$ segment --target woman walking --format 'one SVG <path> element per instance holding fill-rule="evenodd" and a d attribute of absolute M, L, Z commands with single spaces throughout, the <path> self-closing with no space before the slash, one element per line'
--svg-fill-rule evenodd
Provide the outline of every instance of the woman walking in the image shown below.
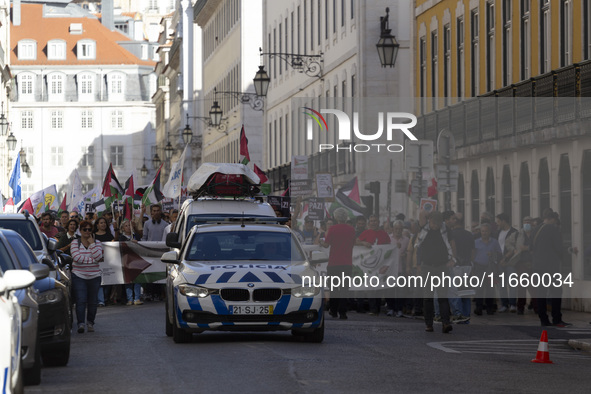
<path fill-rule="evenodd" d="M 76 305 L 76 310 L 78 329 L 78 333 L 84 333 L 86 327 L 89 332 L 94 332 L 94 326 L 98 302 L 97 300 L 98 290 L 101 283 L 101 272 L 99 264 L 103 257 L 103 249 L 100 241 L 96 241 L 93 236 L 93 232 L 92 223 L 83 220 L 80 224 L 81 238 L 72 242 L 70 249 L 72 253 L 72 279 Z"/>
<path fill-rule="evenodd" d="M 141 283 L 129 283 L 125 284 L 127 303 L 128 306 L 133 305 L 142 305 L 143 303 L 140 298 L 141 294 Z M 138 236 L 132 232 L 132 228 L 130 220 L 124 220 L 120 226 L 121 232 L 119 236 L 118 241 L 123 242 L 138 242 Z"/>

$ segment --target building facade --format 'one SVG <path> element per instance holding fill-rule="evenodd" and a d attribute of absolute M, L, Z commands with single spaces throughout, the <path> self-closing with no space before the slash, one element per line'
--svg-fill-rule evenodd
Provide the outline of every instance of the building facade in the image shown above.
<path fill-rule="evenodd" d="M 459 169 L 458 191 L 451 194 L 452 208 L 465 214 L 466 223 L 478 222 L 482 212 L 509 213 L 514 226 L 519 227 L 524 216 L 540 217 L 545 209 L 550 207 L 560 214 L 565 247 L 578 247 L 579 254 L 564 253 L 564 267 L 578 281 L 591 281 L 591 262 L 587 253 L 583 253 L 591 244 L 591 172 L 590 104 L 591 86 L 591 2 L 563 0 L 522 0 L 518 1 L 484 0 L 456 1 L 417 1 L 415 8 L 415 58 L 417 72 L 415 76 L 416 112 L 422 114 L 416 129 L 421 138 L 435 140 L 444 128 L 453 134 L 456 148 L 451 160 Z M 591 310 L 590 293 L 571 300 L 572 308 Z"/>
<path fill-rule="evenodd" d="M 27 3 L 13 8 L 10 53 L 15 87 L 11 93 L 11 108 L 10 121 L 15 134 L 19 139 L 17 149 L 24 149 L 32 174 L 29 179 L 23 175 L 22 184 L 23 199 L 38 190 L 56 183 L 61 198 L 66 190 L 73 171 L 77 169 L 85 189 L 101 186 L 110 162 L 122 182 L 133 172 L 138 177 L 144 158 L 149 156 L 151 146 L 155 145 L 154 118 L 154 107 L 150 100 L 156 86 L 153 61 L 140 59 L 122 46 L 121 42 L 129 43 L 130 39 L 118 32 L 110 30 L 90 14 L 81 17 L 79 8 L 73 17 L 66 16 L 73 5 L 67 6 Z"/>

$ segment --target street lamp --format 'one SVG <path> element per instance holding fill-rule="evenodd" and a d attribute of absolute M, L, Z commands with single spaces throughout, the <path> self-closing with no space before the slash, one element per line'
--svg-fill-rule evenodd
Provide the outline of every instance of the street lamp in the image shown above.
<path fill-rule="evenodd" d="M 218 127 L 220 125 L 222 116 L 222 111 L 218 103 L 218 101 L 214 101 L 214 103 L 211 108 L 209 112 L 211 122 L 214 127 Z"/>
<path fill-rule="evenodd" d="M 391 35 L 391 29 L 389 29 L 389 8 L 386 8 L 386 16 L 380 17 L 381 33 L 379 41 L 376 45 L 380 59 L 382 67 L 394 67 L 397 55 L 400 45 L 396 40 L 395 36 Z"/>
<path fill-rule="evenodd" d="M 312 77 L 322 78 L 323 72 L 321 63 L 323 63 L 323 53 L 321 52 L 317 55 L 299 54 L 278 52 L 272 52 L 264 53 L 261 47 L 259 48 L 260 56 L 268 56 L 270 60 L 276 57 L 285 62 L 296 71 L 300 72 Z M 260 72 L 265 70 L 259 70 Z"/>
<path fill-rule="evenodd" d="M 8 133 L 9 124 L 8 120 L 5 115 L 3 108 L 4 104 L 3 102 L 1 106 L 0 121 L 0 136 L 4 136 Z"/>
<path fill-rule="evenodd" d="M 172 157 L 174 149 L 169 140 L 165 148 L 165 156 L 167 160 L 170 160 Z"/>
<path fill-rule="evenodd" d="M 144 158 L 143 165 L 140 170 L 140 173 L 143 178 L 145 178 L 147 176 L 148 172 L 148 170 L 145 164 L 145 156 Z"/>
<path fill-rule="evenodd" d="M 183 131 L 182 134 L 183 141 L 185 144 L 186 145 L 191 143 L 193 136 L 192 130 L 189 125 L 189 115 L 187 112 L 186 117 L 187 117 L 186 126 Z"/>
<path fill-rule="evenodd" d="M 7 139 L 7 145 L 9 150 L 12 151 L 15 149 L 17 142 L 17 141 L 14 135 L 11 130 L 11 132 Z"/>
<path fill-rule="evenodd" d="M 155 153 L 154 157 L 152 158 L 152 162 L 154 169 L 155 169 L 159 168 L 161 164 L 161 160 L 158 154 L 159 153 Z"/>
<path fill-rule="evenodd" d="M 255 76 L 253 80 L 255 91 L 258 96 L 266 96 L 270 82 L 270 78 L 267 73 L 264 69 L 264 65 L 261 65 Z"/>

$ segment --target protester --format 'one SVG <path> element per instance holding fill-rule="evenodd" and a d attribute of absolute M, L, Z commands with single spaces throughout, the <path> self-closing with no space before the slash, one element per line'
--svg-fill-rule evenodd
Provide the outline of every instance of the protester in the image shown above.
<path fill-rule="evenodd" d="M 125 284 L 125 288 L 127 301 L 126 305 L 142 305 L 143 303 L 141 300 L 141 283 L 129 283 Z M 118 241 L 123 242 L 138 242 L 140 238 L 132 232 L 132 226 L 130 220 L 124 220 L 121 224 L 121 232 L 119 236 Z"/>
<path fill-rule="evenodd" d="M 515 239 L 513 236 L 517 231 L 511 224 L 511 219 L 507 213 L 501 213 L 496 216 L 496 221 L 498 228 L 498 240 L 503 256 L 499 264 L 499 272 L 505 273 L 505 277 L 509 278 L 511 274 L 515 274 L 515 267 L 508 263 L 515 252 Z M 501 296 L 501 306 L 498 310 L 498 312 L 504 312 L 508 311 L 513 312 L 517 312 L 516 303 L 516 295 L 517 289 L 513 286 L 509 286 L 507 287 L 499 287 L 499 291 Z"/>
<path fill-rule="evenodd" d="M 89 221 L 83 221 L 80 225 L 82 235 L 80 239 L 72 242 L 71 247 L 72 257 L 73 261 L 72 266 L 72 278 L 73 290 L 75 298 L 78 333 L 84 333 L 86 328 L 88 332 L 94 332 L 94 327 L 97 308 L 97 296 L 101 280 L 101 272 L 99 264 L 103 257 L 103 250 L 100 241 L 96 241 L 93 236 L 92 225 Z"/>
<path fill-rule="evenodd" d="M 165 228 L 169 225 L 162 218 L 162 210 L 160 204 L 154 204 L 150 206 L 150 211 L 152 218 L 144 223 L 142 241 L 162 241 Z M 164 285 L 158 284 L 148 283 L 145 287 L 147 298 L 153 300 L 159 300 L 164 299 Z"/>
<path fill-rule="evenodd" d="M 450 231 L 455 244 L 455 249 L 457 264 L 452 269 L 453 273 L 465 274 L 470 274 L 472 262 L 475 251 L 475 242 L 472 233 L 464 228 L 463 215 L 456 213 L 453 227 Z M 450 289 L 450 298 L 449 300 L 452 313 L 452 322 L 459 324 L 466 324 L 470 321 L 471 307 L 471 301 L 469 297 L 459 297 L 457 293 L 458 289 Z"/>
<path fill-rule="evenodd" d="M 406 273 L 405 267 L 409 238 L 403 235 L 404 224 L 402 220 L 396 220 L 392 225 L 392 233 L 389 235 L 392 243 L 397 246 L 399 267 L 398 272 L 393 273 L 399 275 L 403 275 Z M 387 316 L 403 317 L 405 306 L 408 310 L 405 312 L 412 313 L 408 311 L 412 308 L 410 299 L 406 299 L 402 297 L 398 297 L 394 298 L 387 298 L 386 302 L 388 310 L 387 312 Z M 389 291 L 396 291 L 393 289 Z"/>
<path fill-rule="evenodd" d="M 94 235 L 95 239 L 101 242 L 110 242 L 114 241 L 114 237 L 109 228 L 107 221 L 104 217 L 101 217 L 95 221 L 94 226 Z M 112 302 L 113 295 L 112 292 L 112 286 L 100 286 L 98 297 L 98 306 L 105 306 L 107 303 L 107 301 Z"/>
<path fill-rule="evenodd" d="M 522 227 L 518 232 L 513 234 L 515 240 L 511 242 L 515 245 L 515 252 L 509 261 L 509 264 L 515 267 L 516 273 L 520 276 L 524 274 L 530 275 L 532 272 L 531 237 L 532 229 L 532 218 L 528 216 L 523 218 Z M 526 302 L 526 288 L 520 285 L 517 289 L 517 315 L 523 315 Z"/>
<path fill-rule="evenodd" d="M 347 219 L 347 211 L 342 208 L 337 208 L 334 213 L 334 217 L 337 223 L 331 227 L 326 236 L 325 240 L 319 244 L 326 248 L 330 246 L 327 274 L 330 276 L 338 276 L 347 275 L 350 277 L 352 273 L 352 256 L 353 248 L 356 237 L 354 228 L 346 223 Z M 330 315 L 334 318 L 347 319 L 347 289 L 341 288 L 332 292 L 330 303 Z"/>
<path fill-rule="evenodd" d="M 304 241 L 304 244 L 308 245 L 312 245 L 318 236 L 319 232 L 317 228 L 315 227 L 314 222 L 309 216 L 306 216 L 304 220 L 304 226 L 300 233 Z"/>
<path fill-rule="evenodd" d="M 40 229 L 42 233 L 46 234 L 48 238 L 56 238 L 59 232 L 58 228 L 54 226 L 54 220 L 52 214 L 49 212 L 45 212 L 41 214 L 41 224 Z"/>
<path fill-rule="evenodd" d="M 58 249 L 67 254 L 71 254 L 71 249 L 70 247 L 72 242 L 77 239 L 80 238 L 77 234 L 78 227 L 78 223 L 75 219 L 71 219 L 67 221 L 66 227 L 67 231 L 61 234 L 59 240 L 57 244 L 57 249 Z"/>
<path fill-rule="evenodd" d="M 503 255 L 499 244 L 497 240 L 491 237 L 491 225 L 485 222 L 480 225 L 481 238 L 477 239 L 475 242 L 474 275 L 479 277 L 493 273 L 496 273 L 497 264 Z M 494 314 L 494 300 L 493 298 L 494 290 L 489 283 L 476 290 L 477 292 L 475 301 L 476 305 L 475 315 L 482 315 L 484 307 L 486 304 L 487 314 L 491 315 Z"/>

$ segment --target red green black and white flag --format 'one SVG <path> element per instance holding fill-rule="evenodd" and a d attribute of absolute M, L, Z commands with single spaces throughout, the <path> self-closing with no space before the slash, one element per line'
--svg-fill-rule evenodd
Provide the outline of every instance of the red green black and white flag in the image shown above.
<path fill-rule="evenodd" d="M 240 163 L 245 165 L 249 163 L 250 161 L 250 157 L 248 149 L 248 139 L 247 139 L 245 134 L 244 125 L 242 125 L 242 127 L 240 135 Z"/>

